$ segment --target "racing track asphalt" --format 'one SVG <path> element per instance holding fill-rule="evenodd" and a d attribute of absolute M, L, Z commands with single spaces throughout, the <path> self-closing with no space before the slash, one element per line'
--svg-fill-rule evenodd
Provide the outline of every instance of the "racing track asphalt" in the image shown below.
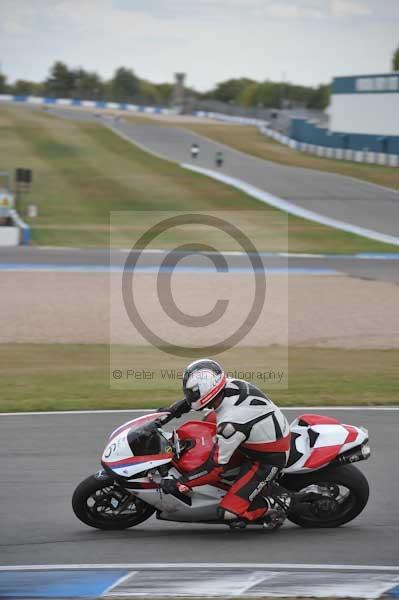
<path fill-rule="evenodd" d="M 52 108 L 48 111 L 60 117 L 82 120 L 93 120 L 103 123 L 145 149 L 171 161 L 192 164 L 206 168 L 215 169 L 214 158 L 217 151 L 222 149 L 225 161 L 221 172 L 255 186 L 266 192 L 327 217 L 397 237 L 399 233 L 399 192 L 377 185 L 342 175 L 303 168 L 287 166 L 254 157 L 213 141 L 181 127 L 155 124 L 129 123 L 122 117 L 113 118 L 100 112 L 81 112 L 60 108 Z M 197 143 L 200 149 L 199 158 L 192 160 L 190 154 L 190 147 L 193 142 Z"/>
<path fill-rule="evenodd" d="M 41 267 L 60 269 L 78 267 L 86 269 L 106 268 L 110 265 L 120 267 L 125 263 L 129 250 L 112 250 L 104 249 L 27 247 L 27 245 L 13 248 L 2 248 L 0 255 L 0 271 L 4 269 L 18 269 L 27 270 Z M 399 254 L 395 257 L 374 256 L 358 258 L 354 256 L 316 256 L 301 255 L 288 257 L 281 255 L 265 255 L 261 256 L 267 274 L 267 269 L 299 269 L 308 272 L 330 273 L 337 272 L 360 278 L 388 281 L 399 284 Z M 166 256 L 163 251 L 143 253 L 139 263 L 148 267 L 159 267 Z M 193 254 L 185 258 L 185 265 L 193 267 L 200 266 L 214 267 L 210 260 L 205 258 L 205 252 L 202 256 Z M 248 261 L 245 256 L 233 255 L 224 255 L 229 268 L 238 268 L 248 266 Z"/>
<path fill-rule="evenodd" d="M 398 565 L 399 547 L 399 482 L 397 476 L 397 433 L 399 425 L 399 411 L 365 410 L 328 410 L 328 414 L 336 416 L 346 423 L 363 425 L 369 429 L 372 451 L 369 461 L 357 464 L 369 479 L 371 490 L 369 505 L 355 521 L 341 528 L 329 530 L 304 530 L 289 523 L 276 533 L 253 528 L 242 532 L 232 532 L 224 526 L 181 524 L 157 521 L 154 517 L 136 528 L 120 532 L 96 531 L 79 522 L 72 512 L 70 501 L 74 488 L 80 480 L 98 469 L 100 456 L 110 431 L 133 416 L 126 413 L 59 414 L 0 416 L 0 431 L 2 467 L 0 473 L 0 564 L 88 564 L 180 562 L 299 563 L 360 565 L 358 564 Z M 302 411 L 284 409 L 290 420 Z"/>
<path fill-rule="evenodd" d="M 103 114 L 99 111 L 83 111 L 49 107 L 48 111 L 57 116 L 68 119 L 100 122 L 148 150 L 171 160 L 190 163 L 188 150 L 194 140 L 200 145 L 200 157 L 193 164 L 214 168 L 212 160 L 216 151 L 222 147 L 226 161 L 223 169 L 224 173 L 240 178 L 258 187 L 306 208 L 336 219 L 397 236 L 399 219 L 399 192 L 343 176 L 306 169 L 288 167 L 250 156 L 211 141 L 182 128 L 164 125 L 134 124 L 126 122 L 122 117 Z M 323 269 L 341 272 L 356 277 L 388 281 L 399 283 L 398 261 L 385 258 L 355 258 L 335 256 L 309 258 L 304 256 L 288 258 L 288 266 L 304 269 Z M 82 249 L 50 249 L 17 248 L 2 249 L 0 263 L 34 263 L 96 265 L 108 264 L 107 251 Z M 268 259 L 268 263 L 272 266 L 281 264 L 282 258 Z M 25 107 L 36 111 L 38 107 Z"/>

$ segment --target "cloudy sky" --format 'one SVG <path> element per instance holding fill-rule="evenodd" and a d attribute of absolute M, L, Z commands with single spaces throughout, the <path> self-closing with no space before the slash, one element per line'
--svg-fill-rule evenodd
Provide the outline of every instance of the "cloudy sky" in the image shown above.
<path fill-rule="evenodd" d="M 245 76 L 257 79 L 285 80 L 305 84 L 328 82 L 336 75 L 386 72 L 390 70 L 390 59 L 394 49 L 399 43 L 399 0 L 0 0 L 0 57 L 1 69 L 11 81 L 20 78 L 43 80 L 54 60 L 63 60 L 69 65 L 98 71 L 103 77 L 109 77 L 117 66 L 123 65 L 132 68 L 140 76 L 156 82 L 171 81 L 175 71 L 187 72 L 188 84 L 201 90 L 212 87 L 215 82 L 232 77 Z"/>

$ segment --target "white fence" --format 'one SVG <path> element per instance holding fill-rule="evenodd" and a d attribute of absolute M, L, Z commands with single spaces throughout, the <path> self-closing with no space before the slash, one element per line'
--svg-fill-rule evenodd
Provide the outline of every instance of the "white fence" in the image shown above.
<path fill-rule="evenodd" d="M 201 118 L 207 118 L 223 122 L 240 124 L 245 125 L 263 126 L 267 124 L 264 119 L 260 119 L 247 117 L 243 117 L 228 115 L 221 113 L 205 111 L 195 111 L 194 115 Z"/>
<path fill-rule="evenodd" d="M 399 167 L 399 155 L 374 152 L 322 146 L 299 142 L 270 128 L 268 123 L 263 120 L 244 117 L 239 117 L 218 113 L 202 111 L 198 111 L 194 114 L 199 117 L 203 117 L 223 122 L 257 126 L 261 133 L 295 150 L 315 155 L 320 157 L 351 161 L 360 163 L 377 164 L 394 167 Z"/>
<path fill-rule="evenodd" d="M 52 106 L 57 106 L 86 109 L 108 110 L 109 109 L 128 112 L 139 112 L 147 114 L 156 114 L 173 115 L 177 114 L 177 110 L 160 107 L 134 105 L 127 103 L 108 102 L 87 100 L 38 97 L 32 96 L 19 96 L 4 94 L 0 94 L 0 102 L 8 102 L 35 105 Z"/>
<path fill-rule="evenodd" d="M 15 226 L 0 226 L 0 247 L 16 246 L 20 244 L 20 231 L 19 227 Z"/>
<path fill-rule="evenodd" d="M 377 164 L 394 167 L 399 167 L 399 155 L 349 149 L 320 146 L 297 141 L 276 131 L 271 129 L 266 125 L 261 125 L 258 130 L 263 134 L 279 142 L 288 146 L 292 149 L 323 157 L 362 163 Z"/>

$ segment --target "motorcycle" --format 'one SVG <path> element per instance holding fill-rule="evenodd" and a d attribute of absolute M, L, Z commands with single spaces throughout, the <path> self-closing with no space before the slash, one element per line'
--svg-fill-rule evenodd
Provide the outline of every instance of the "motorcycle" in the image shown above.
<path fill-rule="evenodd" d="M 170 433 L 163 428 L 174 417 L 168 412 L 156 412 L 129 421 L 112 432 L 102 456 L 102 469 L 81 482 L 73 493 L 72 506 L 75 514 L 85 525 L 106 530 L 121 530 L 135 526 L 147 520 L 156 512 L 156 518 L 167 521 L 221 524 L 217 509 L 220 501 L 236 478 L 245 457 L 237 450 L 217 483 L 189 489 L 182 485 L 172 494 L 164 494 L 159 483 L 165 475 L 179 477 L 198 469 L 207 462 L 214 446 L 216 432 L 215 413 L 211 411 L 203 421 L 188 420 Z M 332 528 L 345 524 L 357 517 L 368 503 L 369 491 L 367 479 L 353 463 L 367 459 L 370 455 L 368 431 L 362 427 L 342 424 L 335 418 L 312 414 L 305 414 L 295 419 L 291 425 L 291 447 L 287 464 L 274 485 L 279 493 L 289 494 L 290 502 L 286 516 L 289 521 L 306 528 Z M 265 526 L 264 521 L 250 524 Z"/>

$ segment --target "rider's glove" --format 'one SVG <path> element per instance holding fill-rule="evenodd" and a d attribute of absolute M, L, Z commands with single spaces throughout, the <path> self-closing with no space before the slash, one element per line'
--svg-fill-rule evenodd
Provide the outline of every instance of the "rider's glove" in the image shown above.
<path fill-rule="evenodd" d="M 160 486 L 162 490 L 165 494 L 172 494 L 176 492 L 177 490 L 177 481 L 173 476 L 169 476 L 161 479 Z"/>
<path fill-rule="evenodd" d="M 168 476 L 161 479 L 160 486 L 162 490 L 165 494 L 172 494 L 177 492 L 181 493 L 185 493 L 189 491 L 188 487 L 172 476 Z"/>
<path fill-rule="evenodd" d="M 176 402 L 169 407 L 165 408 L 160 408 L 156 411 L 159 412 L 166 412 L 168 413 L 175 418 L 179 418 L 185 413 L 190 411 L 191 410 L 191 406 L 185 399 Z"/>

